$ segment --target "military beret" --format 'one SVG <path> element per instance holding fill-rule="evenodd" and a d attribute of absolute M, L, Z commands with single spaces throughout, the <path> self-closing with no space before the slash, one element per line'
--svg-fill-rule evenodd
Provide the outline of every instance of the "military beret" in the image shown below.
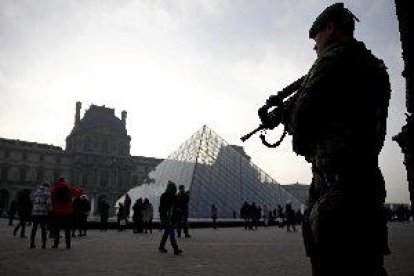
<path fill-rule="evenodd" d="M 336 3 L 326 8 L 318 17 L 317 17 L 309 31 L 309 38 L 314 38 L 318 32 L 324 28 L 328 22 L 339 22 L 343 24 L 348 24 L 348 26 L 354 29 L 354 20 L 359 21 L 347 8 L 345 8 L 343 3 Z"/>

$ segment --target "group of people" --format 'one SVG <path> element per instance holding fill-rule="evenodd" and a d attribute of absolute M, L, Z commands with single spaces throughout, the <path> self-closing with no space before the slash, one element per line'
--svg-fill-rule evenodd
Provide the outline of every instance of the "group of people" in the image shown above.
<path fill-rule="evenodd" d="M 153 207 L 148 198 L 144 199 L 140 198 L 136 200 L 136 201 L 132 208 L 133 210 L 133 233 L 152 233 L 153 208 Z"/>
<path fill-rule="evenodd" d="M 41 230 L 41 234 L 42 248 L 46 248 L 47 233 L 49 229 L 49 236 L 54 239 L 52 248 L 58 248 L 60 240 L 60 230 L 64 230 L 65 234 L 65 244 L 67 249 L 71 249 L 71 237 L 75 235 L 75 230 L 79 229 L 79 236 L 85 236 L 87 227 L 86 220 L 91 207 L 89 201 L 84 193 L 82 189 L 73 187 L 63 178 L 61 178 L 52 184 L 45 182 L 41 184 L 31 193 L 30 190 L 23 190 L 19 195 L 16 202 L 16 208 L 19 218 L 18 224 L 14 228 L 13 233 L 15 237 L 20 229 L 20 237 L 26 237 L 25 232 L 26 225 L 32 223 L 32 228 L 30 238 L 30 248 L 36 248 L 36 233 L 39 226 Z M 8 224 L 12 225 L 12 217 Z"/>
<path fill-rule="evenodd" d="M 281 227 L 287 226 L 287 231 L 290 232 L 291 228 L 296 231 L 295 225 L 300 225 L 302 220 L 302 214 L 300 210 L 296 211 L 292 209 L 291 203 L 287 203 L 284 211 L 282 206 L 280 205 L 272 210 L 270 210 L 266 204 L 263 205 L 263 209 L 260 205 L 256 205 L 253 201 L 250 205 L 246 200 L 240 210 L 240 216 L 244 221 L 244 228 L 247 230 L 251 230 L 258 229 L 258 226 L 263 223 L 265 227 L 269 226 L 274 225 Z"/>
<path fill-rule="evenodd" d="M 132 213 L 133 229 L 133 233 L 152 233 L 153 225 L 152 227 L 153 213 L 153 206 L 150 202 L 148 198 L 138 198 L 132 207 L 133 215 Z M 117 218 L 118 230 L 122 232 L 127 224 L 128 224 L 131 210 L 131 200 L 130 195 L 126 194 L 123 202 L 118 202 Z"/>

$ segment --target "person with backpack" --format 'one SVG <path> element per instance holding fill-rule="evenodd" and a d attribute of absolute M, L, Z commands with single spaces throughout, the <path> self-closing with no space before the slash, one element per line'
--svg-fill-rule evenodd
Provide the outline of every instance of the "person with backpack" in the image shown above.
<path fill-rule="evenodd" d="M 78 188 L 73 187 L 67 182 L 65 178 L 60 178 L 57 182 L 53 183 L 51 187 L 52 213 L 54 224 L 54 244 L 51 248 L 58 248 L 59 242 L 59 233 L 62 228 L 65 232 L 66 249 L 70 249 L 71 245 L 71 237 L 70 233 L 71 227 L 71 220 L 73 211 L 72 198 L 74 196 L 79 196 L 83 194 L 83 190 Z"/>

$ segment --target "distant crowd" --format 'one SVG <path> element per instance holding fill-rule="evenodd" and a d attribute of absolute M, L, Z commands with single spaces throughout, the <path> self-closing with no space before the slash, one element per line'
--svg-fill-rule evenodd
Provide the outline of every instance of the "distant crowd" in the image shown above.
<path fill-rule="evenodd" d="M 63 229 L 66 248 L 71 248 L 71 238 L 76 237 L 76 231 L 79 237 L 86 236 L 88 227 L 87 219 L 91 210 L 91 204 L 83 190 L 72 186 L 64 177 L 51 184 L 46 182 L 38 186 L 34 191 L 25 190 L 18 194 L 17 200 L 12 200 L 9 211 L 9 225 L 13 226 L 13 236 L 26 237 L 26 229 L 28 225 L 32 226 L 30 234 L 30 248 L 36 248 L 36 237 L 37 229 L 40 228 L 41 238 L 41 247 L 46 249 L 47 237 L 53 240 L 52 248 L 58 248 L 60 241 L 60 233 Z M 161 229 L 165 229 L 159 245 L 159 252 L 168 252 L 165 248 L 166 241 L 169 239 L 176 255 L 182 252 L 179 248 L 175 236 L 190 238 L 188 217 L 189 213 L 189 203 L 190 195 L 183 184 L 177 187 L 174 182 L 169 181 L 166 190 L 160 197 L 159 212 Z M 254 202 L 250 203 L 246 202 L 241 206 L 239 214 L 244 223 L 244 230 L 257 230 L 259 226 L 277 226 L 281 228 L 286 227 L 288 232 L 296 230 L 296 226 L 302 224 L 303 216 L 300 210 L 294 210 L 290 202 L 283 206 L 279 205 L 272 209 L 265 204 L 261 206 Z M 117 229 L 123 232 L 130 223 L 128 219 L 132 218 L 132 233 L 153 233 L 153 226 L 154 208 L 148 198 L 139 198 L 132 204 L 131 197 L 126 193 L 123 200 L 118 203 L 116 215 L 117 221 Z M 409 221 L 411 216 L 411 210 L 406 205 L 400 205 L 387 208 L 389 221 Z M 105 198 L 101 198 L 98 202 L 97 212 L 100 216 L 100 226 L 102 230 L 108 230 L 109 211 L 111 207 Z M 216 204 L 211 204 L 211 210 L 212 228 L 217 229 L 217 221 L 219 217 L 219 210 Z M 13 221 L 17 214 L 19 222 L 14 226 Z M 234 210 L 232 218 L 237 218 L 237 214 Z"/>
<path fill-rule="evenodd" d="M 258 229 L 258 226 L 262 224 L 266 227 L 276 225 L 282 227 L 287 226 L 287 231 L 296 231 L 295 225 L 301 224 L 303 216 L 300 210 L 296 211 L 292 209 L 291 203 L 287 203 L 284 210 L 281 204 L 272 210 L 270 210 L 265 203 L 263 206 L 263 208 L 259 205 L 256 206 L 255 201 L 250 204 L 245 201 L 240 210 L 240 216 L 244 221 L 244 228 L 247 230 L 253 230 Z"/>

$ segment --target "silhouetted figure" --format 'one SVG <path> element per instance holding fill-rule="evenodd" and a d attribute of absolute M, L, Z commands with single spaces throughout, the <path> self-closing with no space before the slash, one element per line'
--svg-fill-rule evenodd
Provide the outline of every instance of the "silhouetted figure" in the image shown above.
<path fill-rule="evenodd" d="M 140 199 L 137 199 L 132 208 L 134 212 L 133 217 L 133 233 L 142 233 L 143 231 L 143 203 L 142 198 L 138 198 Z"/>
<path fill-rule="evenodd" d="M 277 218 L 276 216 L 277 225 L 280 227 L 278 228 L 283 228 L 285 223 L 285 216 L 283 211 L 283 207 L 280 205 L 278 205 L 277 210 Z"/>
<path fill-rule="evenodd" d="M 250 205 L 245 201 L 240 210 L 240 215 L 241 217 L 244 221 L 244 227 L 247 231 L 248 230 L 252 229 L 251 221 L 250 210 Z"/>
<path fill-rule="evenodd" d="M 378 162 L 378 157 L 385 140 L 390 90 L 389 78 L 384 62 L 373 55 L 364 44 L 354 38 L 355 16 L 341 3 L 337 3 L 325 9 L 317 18 L 309 31 L 309 37 L 315 40 L 315 49 L 317 58 L 295 94 L 284 104 L 284 112 L 281 120 L 292 137 L 293 151 L 312 164 L 313 177 L 309 192 L 309 207 L 305 212 L 305 217 L 302 227 L 306 251 L 311 260 L 314 275 L 387 275 L 383 265 L 383 256 L 389 253 L 385 210 L 384 203 L 386 194 L 384 181 Z M 273 105 L 278 99 L 271 96 L 266 104 Z M 357 216 L 361 207 L 363 206 L 364 216 Z"/>
<path fill-rule="evenodd" d="M 149 232 L 152 233 L 152 229 L 153 211 L 153 207 L 148 198 L 145 198 L 143 205 L 143 213 L 144 231 L 146 234 L 149 230 Z"/>
<path fill-rule="evenodd" d="M 9 226 L 13 226 L 13 221 L 17 211 L 17 200 L 13 199 L 11 202 L 10 207 L 8 212 L 9 218 Z"/>
<path fill-rule="evenodd" d="M 30 197 L 30 191 L 28 190 L 23 190 L 19 195 L 17 201 L 17 211 L 19 218 L 19 222 L 16 227 L 15 227 L 13 232 L 14 236 L 16 236 L 19 229 L 20 228 L 21 228 L 20 237 L 26 237 L 25 232 L 25 228 L 27 223 L 30 219 L 31 217 L 32 207 L 32 203 Z"/>
<path fill-rule="evenodd" d="M 124 201 L 124 205 L 126 213 L 126 219 L 128 223 L 128 219 L 130 215 L 131 206 L 132 204 L 131 199 L 128 193 L 125 196 Z"/>
<path fill-rule="evenodd" d="M 34 248 L 36 247 L 35 243 L 35 239 L 38 226 L 40 225 L 41 230 L 42 248 L 46 248 L 47 232 L 46 225 L 47 227 L 48 216 L 52 209 L 51 194 L 50 187 L 49 183 L 45 182 L 37 187 L 34 192 L 32 196 L 33 209 L 32 210 L 32 220 L 33 224 L 30 239 L 30 248 Z"/>
<path fill-rule="evenodd" d="M 295 213 L 293 209 L 292 208 L 291 203 L 287 203 L 285 207 L 286 222 L 287 228 L 287 232 L 290 232 L 291 230 L 290 228 L 292 227 L 294 232 L 296 232 L 295 223 Z"/>
<path fill-rule="evenodd" d="M 266 204 L 264 204 L 263 209 L 263 215 L 264 225 L 266 228 L 269 224 L 269 212 L 268 208 Z"/>
<path fill-rule="evenodd" d="M 127 213 L 128 213 L 126 208 L 122 202 L 119 202 L 118 205 L 117 219 L 118 229 L 119 231 L 123 231 L 126 226 L 128 221 L 127 218 Z"/>
<path fill-rule="evenodd" d="M 250 206 L 250 211 L 252 223 L 252 229 L 258 230 L 258 223 L 260 216 L 258 208 L 255 203 L 256 202 L 252 202 L 252 204 Z"/>
<path fill-rule="evenodd" d="M 173 216 L 174 212 L 177 188 L 174 182 L 168 181 L 167 187 L 165 192 L 161 195 L 160 199 L 159 210 L 161 225 L 164 231 L 159 247 L 159 252 L 166 253 L 165 245 L 168 238 L 169 238 L 172 246 L 176 255 L 183 253 L 178 247 L 177 242 L 175 238 L 175 234 L 174 225 L 177 221 Z"/>
<path fill-rule="evenodd" d="M 188 227 L 188 213 L 189 195 L 189 191 L 185 191 L 185 187 L 184 185 L 180 185 L 176 197 L 176 207 L 177 215 L 179 218 L 179 222 L 177 226 L 177 236 L 181 238 L 181 230 L 183 229 L 185 237 L 187 237 L 188 238 L 192 236 L 189 234 Z"/>
<path fill-rule="evenodd" d="M 273 216 L 274 212 L 273 211 L 269 211 L 269 225 L 274 225 L 275 223 L 274 218 L 274 214 Z"/>
<path fill-rule="evenodd" d="M 101 198 L 100 203 L 99 201 L 98 211 L 100 215 L 101 226 L 101 230 L 102 230 L 106 231 L 108 228 L 108 224 L 109 212 L 110 206 L 106 199 L 107 198 Z"/>
<path fill-rule="evenodd" d="M 299 210 L 298 210 L 295 215 L 295 221 L 297 225 L 301 225 L 303 220 L 303 216 L 301 211 Z"/>
<path fill-rule="evenodd" d="M 66 248 L 69 249 L 71 248 L 71 223 L 73 211 L 72 196 L 79 196 L 83 193 L 82 189 L 79 189 L 71 186 L 64 178 L 60 178 L 57 182 L 53 183 L 51 187 L 52 213 L 54 224 L 53 234 L 54 236 L 54 244 L 51 248 L 58 248 L 60 236 L 60 230 L 64 229 L 65 236 L 65 240 Z"/>
<path fill-rule="evenodd" d="M 213 229 L 217 229 L 217 225 L 218 211 L 217 206 L 216 208 L 215 204 L 212 204 L 211 207 L 211 216 L 213 223 Z"/>
<path fill-rule="evenodd" d="M 81 199 L 80 203 L 81 203 L 80 225 L 80 235 L 83 236 L 87 236 L 87 219 L 89 215 L 89 213 L 91 209 L 91 205 L 86 194 L 82 194 L 80 198 Z"/>
<path fill-rule="evenodd" d="M 71 224 L 72 232 L 72 237 L 75 237 L 76 230 L 78 230 L 78 236 L 81 237 L 82 235 L 81 227 L 82 213 L 82 206 L 81 197 L 79 196 L 75 196 L 73 199 L 72 204 L 73 208 Z"/>

